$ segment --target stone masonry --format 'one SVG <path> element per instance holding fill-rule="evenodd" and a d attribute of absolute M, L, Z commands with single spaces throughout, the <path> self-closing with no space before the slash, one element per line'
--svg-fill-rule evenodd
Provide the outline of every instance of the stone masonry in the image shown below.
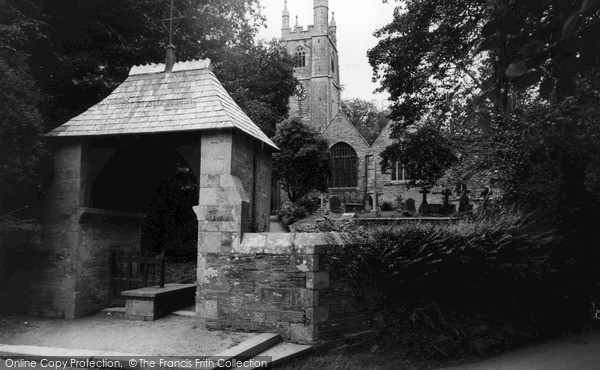
<path fill-rule="evenodd" d="M 202 310 L 202 317 L 198 316 L 202 324 L 211 329 L 266 332 L 278 332 L 284 339 L 302 343 L 317 343 L 337 341 L 369 331 L 369 324 L 358 306 L 351 298 L 349 284 L 345 279 L 343 271 L 333 271 L 325 262 L 325 254 L 343 246 L 342 236 L 336 234 L 245 234 L 241 243 L 235 243 L 230 254 L 205 253 L 203 281 L 198 292 L 198 305 Z"/>
<path fill-rule="evenodd" d="M 31 253 L 31 259 L 35 261 L 31 270 L 28 313 L 38 316 L 72 319 L 90 314 L 108 305 L 110 267 L 109 263 L 110 251 L 117 246 L 127 251 L 139 246 L 140 226 L 146 215 L 87 208 L 90 173 L 93 172 L 89 154 L 90 150 L 86 140 L 67 139 L 60 146 L 55 156 L 55 167 L 53 184 L 46 199 L 41 243 Z"/>

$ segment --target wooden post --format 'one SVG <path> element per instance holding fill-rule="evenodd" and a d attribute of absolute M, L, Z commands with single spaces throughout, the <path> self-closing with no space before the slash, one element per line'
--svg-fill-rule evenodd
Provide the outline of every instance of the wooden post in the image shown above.
<path fill-rule="evenodd" d="M 165 250 L 163 249 L 160 256 L 160 288 L 164 288 L 165 284 Z"/>
<path fill-rule="evenodd" d="M 149 265 L 148 260 L 148 253 L 144 253 L 143 258 L 144 278 L 143 276 L 144 286 L 147 287 L 148 285 Z"/>
<path fill-rule="evenodd" d="M 133 257 L 131 252 L 127 253 L 127 260 L 126 285 L 126 289 L 131 289 L 131 283 L 133 275 Z"/>

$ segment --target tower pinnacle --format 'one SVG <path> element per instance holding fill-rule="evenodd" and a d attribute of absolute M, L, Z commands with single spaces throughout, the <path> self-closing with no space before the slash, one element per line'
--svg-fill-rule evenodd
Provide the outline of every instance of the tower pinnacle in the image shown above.
<path fill-rule="evenodd" d="M 288 30 L 289 28 L 289 16 L 290 18 L 289 12 L 287 6 L 287 0 L 285 0 L 284 4 L 284 9 L 282 13 L 282 30 Z"/>

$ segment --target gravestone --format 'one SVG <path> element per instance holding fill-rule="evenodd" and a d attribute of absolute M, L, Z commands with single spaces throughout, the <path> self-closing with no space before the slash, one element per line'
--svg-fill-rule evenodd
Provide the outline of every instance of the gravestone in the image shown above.
<path fill-rule="evenodd" d="M 336 213 L 342 213 L 342 203 L 340 199 L 336 196 L 332 196 L 329 203 L 331 212 Z"/>
<path fill-rule="evenodd" d="M 411 198 L 409 198 L 405 201 L 404 206 L 405 204 L 405 211 L 412 213 L 416 212 L 416 209 L 415 200 Z"/>
<path fill-rule="evenodd" d="M 372 209 L 373 211 L 373 200 L 371 196 L 372 195 L 366 194 L 363 199 L 363 202 L 365 211 L 370 212 Z"/>
<path fill-rule="evenodd" d="M 427 204 L 428 210 L 427 209 L 428 214 L 442 214 L 442 205 L 440 204 Z"/>
<path fill-rule="evenodd" d="M 403 204 L 402 196 L 398 196 L 396 199 L 396 203 L 397 205 L 396 207 L 398 211 L 402 211 L 404 208 L 404 202 Z"/>
<path fill-rule="evenodd" d="M 451 204 L 450 203 L 449 198 L 452 194 L 451 190 L 447 188 L 441 194 L 443 195 L 443 199 L 442 206 L 440 210 L 440 214 L 449 215 L 449 214 L 453 214 L 455 211 L 455 205 Z"/>
<path fill-rule="evenodd" d="M 474 207 L 470 204 L 470 200 L 468 196 L 468 193 L 470 193 L 470 190 L 469 190 L 465 187 L 460 198 L 459 203 L 459 212 L 467 212 L 471 211 Z"/>
<path fill-rule="evenodd" d="M 430 207 L 429 206 L 427 202 L 427 194 L 431 192 L 427 189 L 428 188 L 423 187 L 421 191 L 419 191 L 423 196 L 421 204 L 419 208 L 419 213 L 423 215 L 426 215 L 431 213 Z"/>

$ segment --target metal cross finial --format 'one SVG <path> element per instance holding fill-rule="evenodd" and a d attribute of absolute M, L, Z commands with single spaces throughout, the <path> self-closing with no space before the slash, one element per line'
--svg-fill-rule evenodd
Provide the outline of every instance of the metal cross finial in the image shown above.
<path fill-rule="evenodd" d="M 180 20 L 184 18 L 179 11 L 177 11 L 174 7 L 174 0 L 170 0 L 170 5 L 169 16 L 166 18 L 160 20 L 163 21 L 168 21 L 169 23 L 169 46 L 173 44 L 173 21 Z M 174 16 L 174 13 L 177 13 L 177 16 Z"/>
<path fill-rule="evenodd" d="M 173 16 L 174 0 L 171 0 L 170 7 L 169 29 L 169 45 L 172 45 L 173 39 L 172 41 L 173 31 Z"/>

